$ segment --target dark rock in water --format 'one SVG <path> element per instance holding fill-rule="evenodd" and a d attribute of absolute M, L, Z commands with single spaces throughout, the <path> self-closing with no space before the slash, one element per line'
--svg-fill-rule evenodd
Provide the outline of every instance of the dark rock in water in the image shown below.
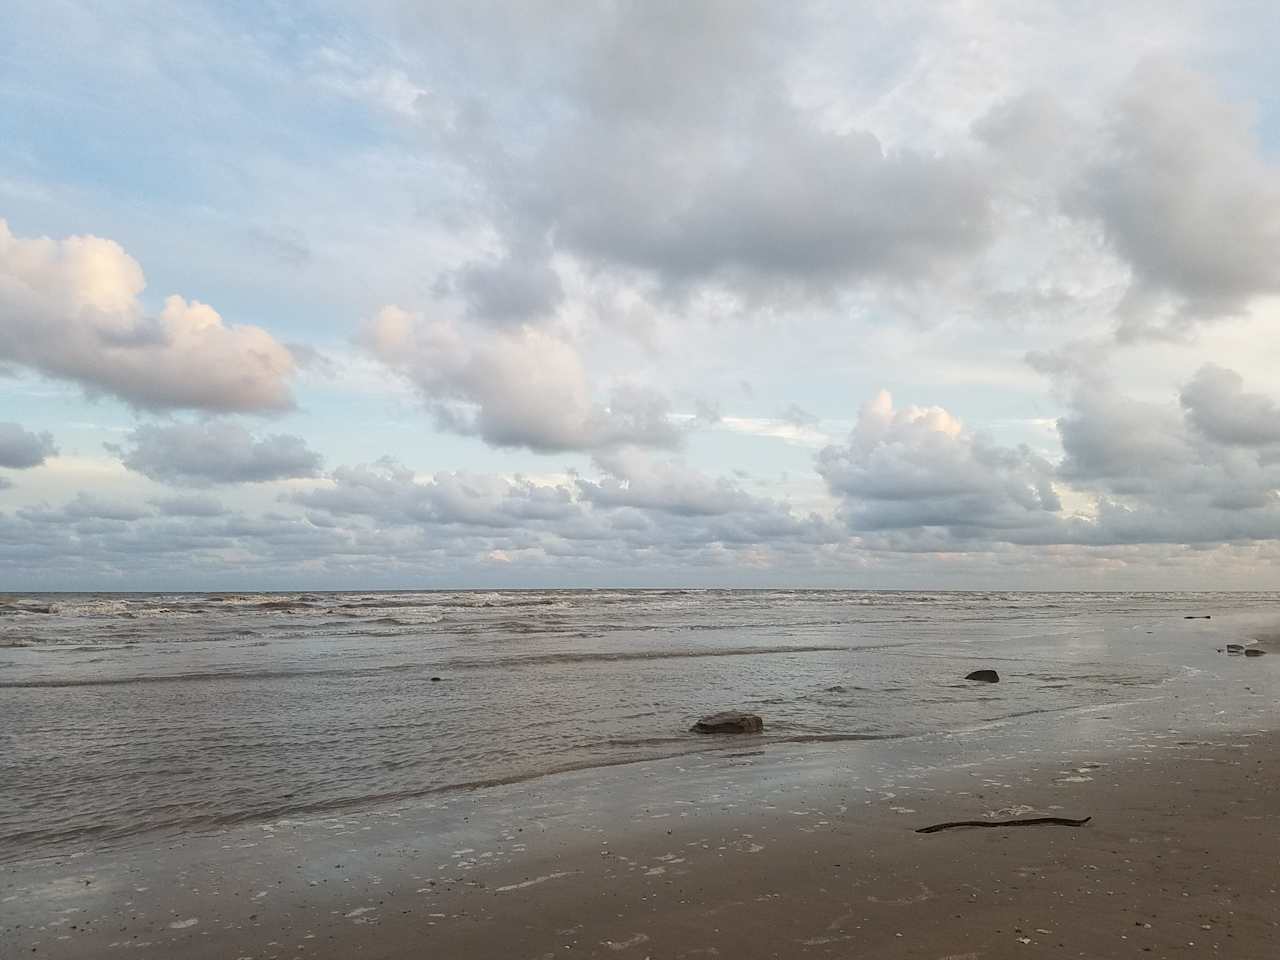
<path fill-rule="evenodd" d="M 1187 615 L 1183 617 L 1188 620 L 1197 619 L 1211 619 L 1211 615 Z"/>
<path fill-rule="evenodd" d="M 725 733 L 759 733 L 763 731 L 763 723 L 762 718 L 756 715 L 737 711 L 727 711 L 703 717 L 690 728 L 692 732 L 712 734 Z"/>
<path fill-rule="evenodd" d="M 1256 657 L 1265 655 L 1267 651 L 1254 647 L 1244 649 L 1244 655 L 1247 657 Z"/>
<path fill-rule="evenodd" d="M 1244 648 L 1242 644 L 1228 643 L 1225 647 L 1227 654 L 1240 654 L 1244 652 Z"/>
<path fill-rule="evenodd" d="M 964 678 L 968 680 L 992 683 L 996 683 L 1000 681 L 998 673 L 995 670 L 985 669 L 973 671 Z"/>

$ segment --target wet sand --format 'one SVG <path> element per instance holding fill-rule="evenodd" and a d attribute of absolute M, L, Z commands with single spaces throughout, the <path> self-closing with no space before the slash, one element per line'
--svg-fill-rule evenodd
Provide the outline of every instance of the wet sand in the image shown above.
<path fill-rule="evenodd" d="M 1280 737 L 1273 732 L 1277 704 L 1268 671 L 1246 716 L 1226 717 L 1194 733 L 1174 726 L 1154 733 L 1112 708 L 896 743 L 847 743 L 742 749 L 553 777 L 384 810 L 244 826 L 219 834 L 5 867 L 0 878 L 0 955 L 69 958 L 124 956 L 219 958 L 899 957 L 910 958 L 1280 956 Z M 1094 818 L 1086 827 L 1031 826 L 916 833 L 915 828 L 941 821 L 1039 815 Z"/>

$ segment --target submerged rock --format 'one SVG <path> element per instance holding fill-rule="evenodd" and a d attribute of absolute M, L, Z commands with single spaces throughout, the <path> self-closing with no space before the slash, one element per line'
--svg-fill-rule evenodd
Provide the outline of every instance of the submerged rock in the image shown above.
<path fill-rule="evenodd" d="M 763 719 L 757 715 L 736 711 L 727 711 L 706 716 L 697 721 L 691 728 L 692 732 L 712 734 L 727 733 L 759 733 L 763 731 Z"/>
<path fill-rule="evenodd" d="M 996 683 L 1000 681 L 1000 677 L 995 670 L 987 669 L 983 669 L 970 672 L 964 679 L 975 681 L 991 683 Z"/>

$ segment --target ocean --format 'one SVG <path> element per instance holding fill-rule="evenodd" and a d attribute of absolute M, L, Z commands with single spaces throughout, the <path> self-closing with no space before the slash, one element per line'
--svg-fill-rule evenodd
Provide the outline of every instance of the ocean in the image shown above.
<path fill-rule="evenodd" d="M 956 593 L 836 591 L 596 590 L 588 591 L 209 594 L 10 595 L 0 600 L 0 861 L 26 860 L 299 815 L 347 811 L 567 771 L 743 746 L 743 739 L 701 737 L 688 729 L 701 714 L 738 708 L 761 714 L 767 726 L 751 743 L 884 740 L 1012 722 L 1027 715 L 1100 709 L 1118 703 L 1230 710 L 1228 676 L 1245 661 L 1218 652 L 1274 626 L 1280 594 Z M 964 681 L 977 667 L 999 670 L 999 685 Z"/>

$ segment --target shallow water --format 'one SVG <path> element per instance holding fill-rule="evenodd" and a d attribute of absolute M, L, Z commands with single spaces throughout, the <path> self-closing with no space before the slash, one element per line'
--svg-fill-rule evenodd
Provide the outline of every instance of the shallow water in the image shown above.
<path fill-rule="evenodd" d="M 1278 594 L 879 593 L 822 591 L 541 591 L 218 595 L 175 594 L 10 596 L 0 605 L 0 859 L 23 859 L 91 841 L 98 844 L 315 811 L 359 809 L 382 802 L 571 769 L 676 755 L 725 744 L 687 732 L 698 714 L 741 706 L 766 717 L 765 741 L 894 738 L 1133 700 L 1193 705 L 1242 662 L 1216 653 L 1215 647 L 1276 626 Z M 963 681 L 976 667 L 995 667 L 1004 678 L 998 686 Z"/>

